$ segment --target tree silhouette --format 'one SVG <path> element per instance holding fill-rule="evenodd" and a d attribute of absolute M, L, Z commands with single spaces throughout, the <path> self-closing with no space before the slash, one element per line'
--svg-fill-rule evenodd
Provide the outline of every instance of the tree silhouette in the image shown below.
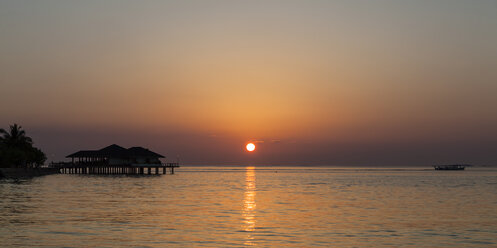
<path fill-rule="evenodd" d="M 5 129 L 0 129 L 0 167 L 38 167 L 44 163 L 46 159 L 46 155 L 39 149 L 33 146 L 33 142 L 31 138 L 27 136 L 25 132 L 20 125 L 14 124 L 9 126 L 9 131 L 3 130 Z"/>
<path fill-rule="evenodd" d="M 14 124 L 10 125 L 10 129 L 9 132 L 5 131 L 4 129 L 0 129 L 0 135 L 3 135 L 0 139 L 4 143 L 9 146 L 20 147 L 27 147 L 32 145 L 32 139 L 29 137 L 27 137 L 25 132 L 20 125 Z"/>

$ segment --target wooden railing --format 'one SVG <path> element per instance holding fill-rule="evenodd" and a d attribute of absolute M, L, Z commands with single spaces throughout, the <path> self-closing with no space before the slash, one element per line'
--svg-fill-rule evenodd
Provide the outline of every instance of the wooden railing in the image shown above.
<path fill-rule="evenodd" d="M 48 166 L 48 168 L 60 168 L 81 167 L 89 167 L 108 166 L 133 166 L 133 164 L 127 165 L 110 165 L 106 162 L 99 161 L 94 162 L 51 162 Z M 163 163 L 159 164 L 148 164 L 145 166 L 152 167 L 156 166 L 163 167 L 180 167 L 178 163 Z"/>

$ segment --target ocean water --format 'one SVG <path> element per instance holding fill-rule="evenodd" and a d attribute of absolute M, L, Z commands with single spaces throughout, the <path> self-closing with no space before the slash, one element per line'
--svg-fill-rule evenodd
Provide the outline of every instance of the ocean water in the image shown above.
<path fill-rule="evenodd" d="M 174 175 L 142 176 L 52 175 L 22 181 L 0 180 L 0 247 L 246 247 L 250 246 L 263 247 L 497 247 L 497 170 L 488 168 L 470 168 L 465 171 L 435 171 L 429 168 L 375 168 L 299 167 L 181 167 Z"/>

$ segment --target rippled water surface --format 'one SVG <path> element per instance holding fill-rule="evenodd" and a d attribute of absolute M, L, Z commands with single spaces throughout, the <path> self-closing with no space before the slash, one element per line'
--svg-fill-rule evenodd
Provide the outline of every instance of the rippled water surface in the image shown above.
<path fill-rule="evenodd" d="M 0 180 L 0 247 L 130 247 L 242 247 L 247 246 L 284 247 L 497 247 L 497 170 L 472 168 L 465 171 L 437 171 L 426 169 L 376 169 L 317 167 L 181 167 L 175 175 L 140 176 L 51 175 L 22 181 Z"/>

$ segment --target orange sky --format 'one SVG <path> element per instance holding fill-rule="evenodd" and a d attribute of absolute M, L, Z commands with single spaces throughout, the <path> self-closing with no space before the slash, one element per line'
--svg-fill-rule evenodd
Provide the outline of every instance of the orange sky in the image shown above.
<path fill-rule="evenodd" d="M 14 122 L 23 125 L 41 148 L 50 154 L 49 159 L 60 159 L 74 150 L 99 148 L 112 143 L 128 146 L 142 145 L 174 158 L 178 153 L 187 164 L 241 164 L 250 162 L 264 164 L 429 164 L 437 162 L 495 163 L 497 114 L 497 3 L 493 1 L 424 1 L 408 2 L 386 1 L 205 1 L 136 1 L 35 2 L 1 1 L 0 6 L 0 84 L 0 125 L 4 128 Z M 242 149 L 248 140 L 261 142 L 257 153 L 248 157 Z"/>

